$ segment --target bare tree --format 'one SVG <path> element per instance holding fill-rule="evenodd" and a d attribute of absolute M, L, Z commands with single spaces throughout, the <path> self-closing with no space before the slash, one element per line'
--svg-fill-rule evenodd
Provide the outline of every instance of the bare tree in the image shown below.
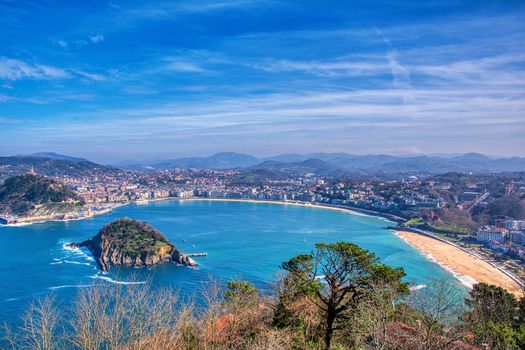
<path fill-rule="evenodd" d="M 22 319 L 22 323 L 17 332 L 13 333 L 7 331 L 8 341 L 14 348 L 19 349 L 50 350 L 61 347 L 61 333 L 59 329 L 62 321 L 62 313 L 54 305 L 55 300 L 53 296 L 48 296 L 42 299 L 38 299 L 31 303 Z"/>
<path fill-rule="evenodd" d="M 460 325 L 459 317 L 464 312 L 463 296 L 456 286 L 449 282 L 438 280 L 431 280 L 426 285 L 426 287 L 412 292 L 407 299 L 407 303 L 415 310 L 409 314 L 405 321 L 416 328 L 415 335 L 406 341 L 417 342 L 417 348 L 414 343 L 414 349 L 431 350 L 435 350 L 448 349 L 453 347 L 455 342 L 463 338 L 464 332 Z"/>

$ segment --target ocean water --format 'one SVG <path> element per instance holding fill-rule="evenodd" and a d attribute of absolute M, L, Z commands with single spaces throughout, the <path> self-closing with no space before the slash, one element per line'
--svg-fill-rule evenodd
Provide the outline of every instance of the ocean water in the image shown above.
<path fill-rule="evenodd" d="M 450 273 L 428 259 L 384 227 L 392 224 L 380 218 L 352 214 L 338 211 L 290 205 L 279 205 L 266 203 L 205 201 L 165 201 L 141 205 L 132 205 L 119 208 L 106 215 L 77 221 L 40 223 L 20 226 L 0 226 L 0 322 L 16 323 L 31 300 L 53 293 L 59 303 L 69 304 L 74 300 L 80 288 L 91 285 L 97 281 L 104 280 L 114 283 L 125 283 L 130 281 L 151 283 L 155 286 L 172 286 L 179 289 L 182 295 L 190 295 L 199 291 L 212 277 L 220 282 L 235 278 L 242 278 L 250 281 L 263 290 L 269 290 L 279 271 L 280 264 L 297 254 L 309 252 L 317 242 L 350 241 L 372 251 L 385 263 L 395 267 L 402 266 L 407 274 L 407 280 L 415 286 L 422 286 L 431 279 L 441 279 L 456 284 L 458 288 L 464 289 L 460 282 Z M 66 249 L 63 245 L 69 242 L 79 242 L 92 237 L 104 225 L 120 217 L 127 217 L 147 222 L 162 232 L 182 251 L 188 253 L 207 252 L 208 256 L 195 258 L 199 263 L 197 269 L 168 264 L 146 269 L 119 268 L 102 275 L 93 258 L 86 251 Z"/>

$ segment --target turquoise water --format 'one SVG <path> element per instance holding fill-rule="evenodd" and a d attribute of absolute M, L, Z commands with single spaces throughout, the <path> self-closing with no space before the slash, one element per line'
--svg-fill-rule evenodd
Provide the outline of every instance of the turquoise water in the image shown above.
<path fill-rule="evenodd" d="M 84 220 L 64 222 L 52 222 L 12 227 L 0 226 L 0 322 L 15 322 L 32 299 L 52 293 L 56 295 L 58 301 L 66 304 L 75 299 L 79 289 L 99 279 L 124 282 L 130 280 L 132 272 L 139 281 L 149 280 L 156 286 L 174 286 L 186 295 L 196 292 L 212 277 L 220 281 L 236 278 L 247 279 L 263 289 L 269 289 L 279 269 L 279 264 L 297 254 L 308 252 L 317 242 L 349 241 L 375 252 L 387 265 L 404 267 L 409 281 L 415 284 L 424 284 L 430 279 L 443 279 L 461 285 L 451 274 L 427 259 L 384 227 L 392 223 L 379 218 L 356 215 L 338 211 L 297 206 L 262 203 L 201 201 L 167 201 L 122 207 L 109 214 Z M 148 269 L 114 269 L 107 275 L 100 273 L 91 257 L 84 252 L 65 249 L 64 244 L 70 242 L 79 242 L 92 237 L 104 225 L 119 217 L 128 217 L 148 222 L 161 231 L 184 252 L 207 252 L 209 256 L 196 258 L 200 265 L 197 269 L 167 264 Z"/>

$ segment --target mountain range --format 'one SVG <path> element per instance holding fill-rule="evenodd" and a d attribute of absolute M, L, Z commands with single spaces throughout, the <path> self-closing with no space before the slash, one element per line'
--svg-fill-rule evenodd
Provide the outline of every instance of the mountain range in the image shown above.
<path fill-rule="evenodd" d="M 260 158 L 249 155 L 230 152 L 221 152 L 207 157 L 188 157 L 143 164 L 133 164 L 127 167 L 137 169 L 196 168 L 219 169 L 233 169 L 238 168 L 259 170 L 263 169 L 288 173 L 301 173 L 308 172 L 323 175 L 334 173 L 371 174 L 415 172 L 435 173 L 454 172 L 480 172 L 525 171 L 525 158 L 516 157 L 506 158 L 493 158 L 477 153 L 469 153 L 461 155 L 443 156 L 420 155 L 414 156 L 370 155 L 356 155 L 345 153 L 319 153 L 297 154 L 284 154 L 271 157 Z"/>
<path fill-rule="evenodd" d="M 367 175 L 373 175 L 407 173 L 421 173 L 436 174 L 450 172 L 506 172 L 525 171 L 525 158 L 518 157 L 502 158 L 489 157 L 478 153 L 470 153 L 459 155 L 419 155 L 415 156 L 371 155 L 356 155 L 345 153 L 326 153 L 286 154 L 261 158 L 250 155 L 231 152 L 221 152 L 205 157 L 190 157 L 178 158 L 161 161 L 138 163 L 127 162 L 113 167 L 100 165 L 78 157 L 73 157 L 50 152 L 41 152 L 28 155 L 23 155 L 8 157 L 0 157 L 0 177 L 25 173 L 32 167 L 37 173 L 50 176 L 57 175 L 80 176 L 88 176 L 101 172 L 116 171 L 117 167 L 126 169 L 144 171 L 177 168 L 226 169 L 240 169 L 244 173 L 259 176 L 272 174 L 277 178 L 292 175 L 304 175 L 313 174 L 322 176 Z"/>

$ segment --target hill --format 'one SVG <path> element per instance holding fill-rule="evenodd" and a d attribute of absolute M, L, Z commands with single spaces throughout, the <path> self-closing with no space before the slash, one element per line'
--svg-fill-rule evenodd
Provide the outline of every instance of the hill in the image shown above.
<path fill-rule="evenodd" d="M 6 215 L 15 215 L 20 216 L 29 215 L 33 215 L 37 212 L 42 212 L 42 208 L 51 208 L 55 211 L 65 209 L 69 210 L 73 207 L 80 206 L 84 204 L 75 193 L 68 189 L 63 185 L 53 180 L 40 176 L 27 174 L 25 175 L 15 176 L 8 179 L 0 186 L 0 213 Z"/>
<path fill-rule="evenodd" d="M 89 162 L 87 159 L 78 157 L 74 157 L 60 154 L 53 152 L 38 152 L 29 155 L 27 156 L 33 157 L 48 158 L 55 159 L 59 159 L 66 160 L 79 163 L 80 162 Z"/>
<path fill-rule="evenodd" d="M 309 159 L 301 162 L 288 163 L 276 161 L 266 161 L 250 168 L 250 170 L 265 170 L 288 175 L 305 176 L 310 174 L 321 175 L 336 175 L 337 173 L 341 173 L 341 170 L 335 166 L 319 159 Z"/>
<path fill-rule="evenodd" d="M 32 168 L 37 173 L 46 176 L 60 176 L 79 177 L 94 176 L 118 171 L 117 169 L 104 166 L 84 160 L 74 161 L 65 159 L 34 156 L 12 156 L 8 157 L 0 157 L 0 182 L 9 177 L 28 173 Z"/>
<path fill-rule="evenodd" d="M 146 223 L 126 218 L 122 218 L 114 221 L 101 229 L 98 234 L 91 239 L 80 243 L 71 243 L 70 246 L 77 247 L 86 247 L 91 251 L 97 262 L 103 271 L 109 271 L 110 266 L 119 266 L 138 267 L 151 266 L 167 262 L 173 262 L 191 266 L 198 265 L 191 258 L 178 251 L 172 243 L 161 233 Z"/>

